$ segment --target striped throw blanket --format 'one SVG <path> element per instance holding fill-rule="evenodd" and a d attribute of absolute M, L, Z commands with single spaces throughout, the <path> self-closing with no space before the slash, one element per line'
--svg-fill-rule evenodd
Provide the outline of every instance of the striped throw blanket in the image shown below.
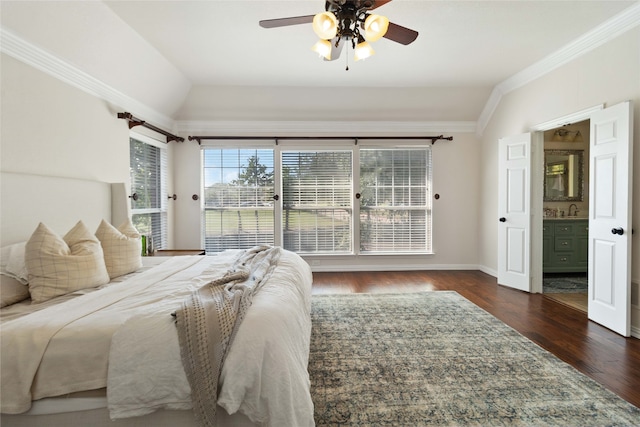
<path fill-rule="evenodd" d="M 280 248 L 267 246 L 257 246 L 242 253 L 229 271 L 221 277 L 203 286 L 184 300 L 181 307 L 175 314 L 182 361 L 186 375 L 191 387 L 194 414 L 200 425 L 208 427 L 215 426 L 218 382 L 226 354 L 240 324 L 252 302 L 252 298 L 272 273 L 280 256 Z"/>

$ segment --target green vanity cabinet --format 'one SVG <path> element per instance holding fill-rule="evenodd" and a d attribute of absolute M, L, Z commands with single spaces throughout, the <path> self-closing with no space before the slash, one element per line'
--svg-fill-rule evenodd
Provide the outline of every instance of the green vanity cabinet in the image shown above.
<path fill-rule="evenodd" d="M 543 272 L 548 273 L 571 272 L 586 272 L 588 268 L 588 219 L 545 219 L 543 222 Z"/>

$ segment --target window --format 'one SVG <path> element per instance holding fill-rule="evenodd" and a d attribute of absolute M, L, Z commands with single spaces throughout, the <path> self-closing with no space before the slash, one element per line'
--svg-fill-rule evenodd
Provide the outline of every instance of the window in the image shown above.
<path fill-rule="evenodd" d="M 205 246 L 206 252 L 218 252 L 231 248 L 245 249 L 260 244 L 274 244 L 274 154 L 272 149 L 221 149 L 205 148 L 203 152 L 204 196 L 204 214 Z"/>
<path fill-rule="evenodd" d="M 431 252 L 431 206 L 430 202 L 431 164 L 430 149 L 360 149 L 360 185 L 361 189 L 360 208 L 360 253 L 393 252 Z"/>
<path fill-rule="evenodd" d="M 352 151 L 284 151 L 282 155 L 282 182 L 283 204 L 282 224 L 283 232 L 283 248 L 300 253 L 352 253 Z"/>
<path fill-rule="evenodd" d="M 167 156 L 166 149 L 141 140 L 143 138 L 130 138 L 130 166 L 132 195 L 132 221 L 140 233 L 151 236 L 155 247 L 159 249 L 165 247 L 167 240 L 167 199 L 166 195 L 167 167 Z"/>
<path fill-rule="evenodd" d="M 264 148 L 248 148 L 239 141 L 240 148 L 225 148 L 203 147 L 203 215 L 205 250 L 209 253 L 234 248 L 247 248 L 261 244 L 276 244 L 300 254 L 364 255 L 381 254 L 423 254 L 432 252 L 431 235 L 431 146 L 389 147 L 369 147 L 335 142 L 323 149 L 303 149 L 292 143 Z"/>

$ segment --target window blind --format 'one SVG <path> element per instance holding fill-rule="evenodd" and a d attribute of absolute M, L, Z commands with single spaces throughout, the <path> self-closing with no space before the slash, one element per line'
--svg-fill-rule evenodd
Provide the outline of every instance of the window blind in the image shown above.
<path fill-rule="evenodd" d="M 272 149 L 227 149 L 203 148 L 204 212 L 205 248 L 206 252 L 218 252 L 231 248 L 245 249 L 260 244 L 274 245 L 274 154 Z"/>
<path fill-rule="evenodd" d="M 430 147 L 416 149 L 360 149 L 360 253 L 397 252 L 431 252 L 431 154 Z"/>
<path fill-rule="evenodd" d="M 130 137 L 130 168 L 132 191 L 138 198 L 131 198 L 132 220 L 134 225 L 140 233 L 152 236 L 155 247 L 159 249 L 166 247 L 167 233 L 167 200 L 166 196 L 167 176 L 167 150 Z"/>
<path fill-rule="evenodd" d="M 283 207 L 282 218 L 283 246 L 287 249 L 300 253 L 352 253 L 352 151 L 283 151 L 281 155 L 282 163 L 282 185 Z"/>

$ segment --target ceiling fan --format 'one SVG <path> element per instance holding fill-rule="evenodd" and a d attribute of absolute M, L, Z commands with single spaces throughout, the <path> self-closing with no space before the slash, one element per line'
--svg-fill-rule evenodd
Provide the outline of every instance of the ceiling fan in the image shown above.
<path fill-rule="evenodd" d="M 382 37 L 404 45 L 412 43 L 418 37 L 418 32 L 391 22 L 386 17 L 369 13 L 371 11 L 390 2 L 392 0 L 326 0 L 325 5 L 325 12 L 316 14 L 259 21 L 259 25 L 264 28 L 273 28 L 294 25 L 312 23 L 314 31 L 321 39 L 311 48 L 326 60 L 334 60 L 338 58 L 344 44 L 350 42 L 354 51 L 356 61 L 367 58 L 375 53 L 368 42 L 378 41 Z"/>

